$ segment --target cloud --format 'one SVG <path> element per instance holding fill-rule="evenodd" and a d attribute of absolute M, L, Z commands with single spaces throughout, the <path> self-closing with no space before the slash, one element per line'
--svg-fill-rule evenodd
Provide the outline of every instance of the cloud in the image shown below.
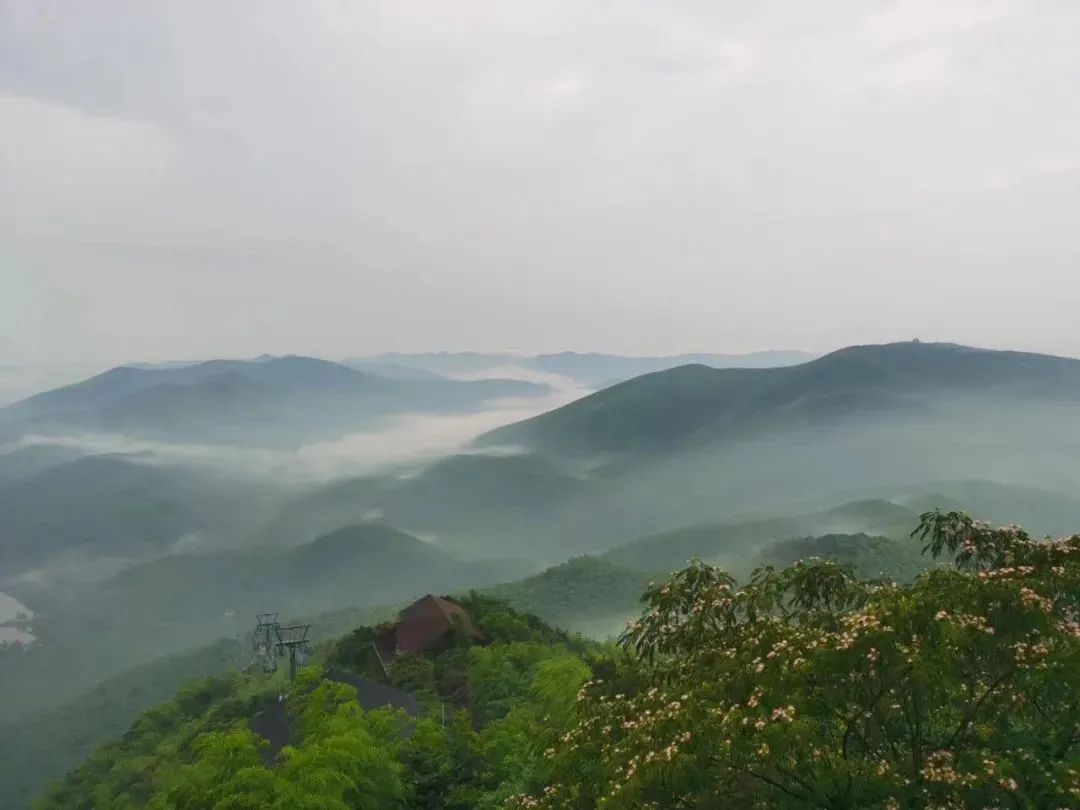
<path fill-rule="evenodd" d="M 126 455 L 132 462 L 146 464 L 176 464 L 194 467 L 209 467 L 232 475 L 268 478 L 282 484 L 303 484 L 354 475 L 412 470 L 418 465 L 448 454 L 464 450 L 467 444 L 482 433 L 568 403 L 588 392 L 571 384 L 545 397 L 491 401 L 484 410 L 466 414 L 403 414 L 377 429 L 346 435 L 334 440 L 306 445 L 293 452 L 221 445 L 186 444 L 143 440 L 115 434 L 91 433 L 69 434 L 28 434 L 0 448 L 1 454 L 32 446 L 59 446 L 85 453 L 116 453 Z M 178 547 L 189 547 L 201 539 L 195 536 L 177 540 Z M 549 384 L 562 380 L 556 375 L 532 375 L 544 377 Z M 499 452 L 512 452 L 504 447 Z"/>
<path fill-rule="evenodd" d="M 966 239 L 979 227 L 1012 233 L 1016 212 L 984 178 L 1023 175 L 1039 155 L 1071 154 L 1080 124 L 1073 77 L 1080 65 L 1072 35 L 1080 10 L 1064 3 L 1047 10 L 996 0 L 683 3 L 617 2 L 419 3 L 252 0 L 227 4 L 10 0 L 0 5 L 0 246 L 13 272 L 82 297 L 92 318 L 50 326 L 49 359 L 96 361 L 293 352 L 326 356 L 513 345 L 527 351 L 602 350 L 641 354 L 749 350 L 794 345 L 810 349 L 906 337 L 921 301 L 911 275 L 932 277 L 941 296 L 973 304 L 948 322 L 952 339 L 1076 352 L 1080 346 L 1038 326 L 1067 316 L 1070 294 L 1055 295 L 1050 318 L 1008 316 L 1032 287 L 1078 292 L 1076 279 L 1059 272 L 1072 256 L 1063 233 L 1039 247 L 1051 255 L 1020 275 L 972 290 L 967 282 L 983 259 Z M 1075 204 L 1075 198 L 1041 186 L 1027 202 L 1033 217 Z M 1020 262 L 1029 242 L 999 242 L 997 261 Z M 804 312 L 830 307 L 839 290 L 851 304 L 825 322 Z M 13 346 L 36 344 L 32 327 L 22 323 L 3 336 Z M 881 250 L 884 231 L 904 244 L 899 253 Z"/>

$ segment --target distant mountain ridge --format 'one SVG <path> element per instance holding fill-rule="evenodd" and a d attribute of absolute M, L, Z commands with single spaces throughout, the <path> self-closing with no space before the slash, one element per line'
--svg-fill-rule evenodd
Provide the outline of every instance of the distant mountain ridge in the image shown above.
<path fill-rule="evenodd" d="M 343 527 L 301 544 L 285 548 L 253 547 L 199 554 L 173 555 L 130 568 L 102 584 L 98 594 L 87 596 L 87 606 L 105 614 L 126 604 L 158 604 L 162 621 L 211 621 L 226 611 L 255 615 L 271 593 L 276 610 L 298 614 L 348 607 L 396 603 L 442 587 L 465 588 L 495 584 L 518 572 L 498 562 L 464 562 L 411 535 L 377 522 Z M 196 604 L 186 604 L 185 597 L 196 582 L 200 594 Z"/>
<path fill-rule="evenodd" d="M 754 560 L 761 551 L 776 543 L 804 537 L 840 533 L 864 532 L 896 538 L 905 536 L 918 525 L 918 513 L 911 509 L 880 499 L 849 502 L 829 509 L 795 515 L 760 518 L 725 523 L 685 526 L 642 537 L 614 548 L 604 555 L 604 559 L 639 571 L 665 571 L 678 569 L 696 558 L 734 569 Z"/>
<path fill-rule="evenodd" d="M 943 404 L 990 395 L 1080 404 L 1080 360 L 1034 354 L 985 350 L 953 345 L 914 342 L 850 347 L 800 365 L 766 369 L 715 369 L 699 365 L 688 365 L 635 378 L 526 421 L 497 429 L 477 439 L 477 446 L 510 445 L 559 454 L 581 455 L 638 452 L 690 439 L 698 443 L 765 430 L 854 417 L 875 416 L 895 417 L 933 413 Z"/>
<path fill-rule="evenodd" d="M 769 350 L 741 354 L 733 353 L 692 353 L 662 356 L 642 356 L 620 355 L 591 352 L 567 352 L 531 355 L 509 353 L 445 352 L 419 353 L 391 353 L 347 362 L 365 362 L 417 369 L 440 374 L 473 374 L 506 367 L 516 367 L 530 371 L 567 377 L 585 385 L 600 386 L 611 384 L 645 374 L 688 364 L 701 364 L 715 368 L 776 367 L 802 363 L 817 356 L 806 352 L 783 350 Z"/>
<path fill-rule="evenodd" d="M 0 410 L 0 425 L 11 431 L 73 428 L 114 432 L 157 439 L 285 445 L 335 437 L 350 431 L 371 427 L 384 417 L 413 412 L 455 412 L 479 409 L 492 400 L 535 397 L 551 392 L 546 385 L 519 380 L 453 380 L 422 374 L 384 376 L 316 358 L 289 356 L 243 360 L 214 360 L 191 364 L 169 364 L 150 367 L 121 366 L 66 387 L 44 392 Z"/>
<path fill-rule="evenodd" d="M 23 474 L 0 478 L 0 512 L 3 516 L 0 538 L 0 570 L 5 578 L 40 565 L 56 554 L 83 552 L 103 557 L 135 558 L 162 553 L 185 538 L 246 534 L 253 529 L 259 516 L 283 495 L 283 488 L 262 482 L 231 479 L 207 470 L 196 472 L 180 467 L 156 464 L 135 455 L 102 454 L 77 457 L 56 456 Z"/>

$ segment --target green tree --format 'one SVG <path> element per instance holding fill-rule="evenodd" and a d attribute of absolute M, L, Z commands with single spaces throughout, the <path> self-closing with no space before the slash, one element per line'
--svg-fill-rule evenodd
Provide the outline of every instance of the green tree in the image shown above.
<path fill-rule="evenodd" d="M 625 635 L 622 644 L 638 653 L 641 687 L 625 692 L 597 679 L 583 690 L 576 723 L 554 753 L 552 780 L 545 790 L 513 801 L 520 807 L 575 807 L 1080 807 L 1080 623 L 1080 537 L 1037 542 L 1015 527 L 993 528 L 959 513 L 927 513 L 918 532 L 930 554 L 950 556 L 954 566 L 930 571 L 908 586 L 859 582 L 848 569 L 827 562 L 800 563 L 781 571 L 759 569 L 741 589 L 722 571 L 698 562 L 645 593 L 645 614 Z"/>

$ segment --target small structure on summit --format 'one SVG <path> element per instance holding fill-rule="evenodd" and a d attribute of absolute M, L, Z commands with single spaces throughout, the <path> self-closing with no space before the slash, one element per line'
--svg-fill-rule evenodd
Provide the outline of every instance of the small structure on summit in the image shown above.
<path fill-rule="evenodd" d="M 378 631 L 374 640 L 375 649 L 384 669 L 388 669 L 394 660 L 401 656 L 439 650 L 451 645 L 457 633 L 462 633 L 474 641 L 483 643 L 487 639 L 473 623 L 464 608 L 452 599 L 428 594 L 400 611 L 397 622 Z"/>

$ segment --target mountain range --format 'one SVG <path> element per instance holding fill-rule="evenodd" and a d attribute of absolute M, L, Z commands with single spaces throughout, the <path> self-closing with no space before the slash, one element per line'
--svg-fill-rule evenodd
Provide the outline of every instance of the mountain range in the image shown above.
<path fill-rule="evenodd" d="M 212 469 L 196 471 L 184 467 L 159 463 L 151 456 L 132 454 L 68 455 L 63 448 L 29 447 L 0 456 L 8 461 L 10 474 L 0 476 L 0 573 L 0 581 L 35 568 L 58 555 L 72 557 L 76 576 L 93 578 L 89 555 L 102 560 L 138 558 L 198 547 L 204 541 L 227 546 L 230 538 L 241 539 L 256 528 L 284 497 L 289 488 L 267 481 L 255 481 L 223 476 Z M 20 461 L 26 469 L 18 475 L 11 469 Z"/>
<path fill-rule="evenodd" d="M 452 380 L 422 373 L 369 373 L 338 363 L 308 357 L 290 356 L 239 360 L 216 360 L 198 363 L 119 367 L 75 384 L 37 394 L 0 410 L 0 431 L 10 434 L 72 430 L 101 431 L 157 440 L 276 446 L 292 446 L 374 427 L 388 417 L 409 413 L 447 413 L 477 410 L 498 399 L 539 397 L 552 391 L 544 384 L 507 379 Z"/>
<path fill-rule="evenodd" d="M 495 398 L 538 398 L 551 389 L 521 380 L 456 380 L 446 374 L 484 375 L 505 362 L 505 356 L 440 355 L 428 367 L 413 357 L 391 356 L 338 363 L 295 357 L 119 368 L 77 384 L 46 392 L 0 412 L 0 589 L 35 610 L 40 647 L 30 654 L 7 652 L 0 662 L 11 718 L 75 694 L 134 665 L 245 629 L 253 612 L 277 609 L 295 614 L 400 601 L 418 593 L 491 586 L 533 573 L 495 592 L 565 625 L 602 635 L 631 611 L 642 582 L 698 556 L 742 574 L 755 564 L 818 555 L 839 557 L 869 575 L 888 568 L 906 577 L 916 565 L 905 537 L 926 509 L 960 507 L 997 522 L 1021 522 L 1036 532 L 1062 533 L 1080 527 L 1080 440 L 1073 425 L 1080 400 L 1080 360 L 941 344 L 904 343 L 853 347 L 795 365 L 760 368 L 717 368 L 700 363 L 650 371 L 538 416 L 493 430 L 452 454 L 335 480 L 289 479 L 184 465 L 152 451 L 87 455 L 70 445 L 9 441 L 26 433 L 107 430 L 144 438 L 284 447 L 373 425 L 400 412 L 443 413 L 481 408 Z M 634 359 L 573 354 L 533 359 L 526 371 L 595 380 L 627 373 Z"/>
<path fill-rule="evenodd" d="M 807 352 L 770 350 L 742 354 L 722 353 L 692 353 L 662 356 L 634 356 L 597 353 L 568 352 L 532 355 L 509 353 L 447 352 L 415 353 L 392 353 L 346 361 L 350 364 L 367 363 L 374 367 L 387 366 L 424 370 L 443 375 L 473 375 L 512 368 L 566 377 L 588 387 L 601 387 L 645 374 L 689 364 L 700 364 L 716 368 L 762 368 L 784 366 L 806 362 L 816 356 Z"/>
<path fill-rule="evenodd" d="M 495 430 L 478 440 L 478 446 L 507 444 L 558 455 L 588 456 L 636 452 L 723 441 L 750 434 L 767 434 L 779 428 L 828 426 L 870 419 L 880 422 L 955 416 L 957 410 L 991 412 L 1008 403 L 1064 405 L 1080 404 L 1080 361 L 1043 355 L 985 350 L 953 345 L 912 342 L 847 348 L 803 364 L 771 369 L 717 369 L 691 364 L 638 377 L 529 420 Z"/>

